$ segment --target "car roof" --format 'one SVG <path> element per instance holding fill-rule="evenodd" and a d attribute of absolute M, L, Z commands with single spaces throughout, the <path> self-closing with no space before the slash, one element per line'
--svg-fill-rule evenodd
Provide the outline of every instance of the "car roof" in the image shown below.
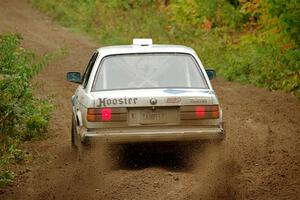
<path fill-rule="evenodd" d="M 195 52 L 192 48 L 181 45 L 159 45 L 156 44 L 152 45 L 144 45 L 146 46 L 140 45 L 126 45 L 112 46 L 102 47 L 96 50 L 103 56 L 110 55 L 123 54 L 142 53 L 180 53 L 195 54 Z"/>

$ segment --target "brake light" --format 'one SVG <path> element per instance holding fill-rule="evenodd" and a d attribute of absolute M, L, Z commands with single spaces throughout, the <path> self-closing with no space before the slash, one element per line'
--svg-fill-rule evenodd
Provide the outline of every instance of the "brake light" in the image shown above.
<path fill-rule="evenodd" d="M 195 109 L 195 114 L 197 118 L 203 118 L 205 115 L 205 107 L 203 106 L 196 106 Z"/>
<path fill-rule="evenodd" d="M 120 121 L 126 121 L 127 119 L 127 112 L 126 108 L 88 108 L 87 113 L 87 121 L 92 122 L 103 122 Z"/>
<path fill-rule="evenodd" d="M 220 114 L 219 113 L 219 106 L 217 105 L 199 105 L 195 106 L 182 106 L 181 109 L 181 119 L 183 120 L 202 119 L 215 119 L 219 118 Z"/>
<path fill-rule="evenodd" d="M 195 114 L 196 118 L 201 118 L 212 119 L 219 118 L 219 107 L 217 106 L 196 106 L 195 109 Z"/>
<path fill-rule="evenodd" d="M 111 119 L 111 109 L 110 108 L 106 108 L 101 110 L 101 115 L 102 121 L 110 121 Z"/>
<path fill-rule="evenodd" d="M 214 119 L 219 118 L 219 106 L 217 105 L 205 105 L 201 106 L 196 106 L 195 109 L 195 114 L 196 118 L 201 119 Z"/>

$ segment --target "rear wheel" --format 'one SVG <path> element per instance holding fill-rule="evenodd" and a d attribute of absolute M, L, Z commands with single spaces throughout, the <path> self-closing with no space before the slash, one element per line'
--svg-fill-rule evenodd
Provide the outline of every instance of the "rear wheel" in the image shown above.
<path fill-rule="evenodd" d="M 90 148 L 90 146 L 87 141 L 82 142 L 78 133 L 77 134 L 76 122 L 73 116 L 72 117 L 71 137 L 71 145 L 73 149 L 77 151 L 78 158 L 81 160 L 82 159 L 84 155 L 86 155 Z"/>

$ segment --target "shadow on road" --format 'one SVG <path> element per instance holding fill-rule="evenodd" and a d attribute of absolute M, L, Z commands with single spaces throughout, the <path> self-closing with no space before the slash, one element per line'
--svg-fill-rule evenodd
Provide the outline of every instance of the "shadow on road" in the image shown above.
<path fill-rule="evenodd" d="M 133 145 L 115 145 L 111 146 L 108 152 L 110 158 L 112 162 L 112 170 L 124 169 L 129 170 L 140 170 L 151 167 L 156 167 L 163 168 L 169 171 L 189 171 L 193 169 L 193 155 L 195 155 L 195 152 L 200 152 L 204 149 L 202 144 L 179 145 L 169 144 L 135 144 Z"/>

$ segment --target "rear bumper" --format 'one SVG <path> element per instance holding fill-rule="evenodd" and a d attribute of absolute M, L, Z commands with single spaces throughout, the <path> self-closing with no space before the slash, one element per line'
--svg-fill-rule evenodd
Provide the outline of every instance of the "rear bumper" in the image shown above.
<path fill-rule="evenodd" d="M 86 140 L 90 141 L 99 140 L 110 143 L 127 143 L 150 142 L 181 142 L 188 141 L 211 140 L 221 140 L 225 138 L 224 130 L 221 128 L 175 128 L 171 129 L 162 129 L 136 130 L 100 131 L 95 130 L 91 131 L 82 131 L 82 140 Z"/>

